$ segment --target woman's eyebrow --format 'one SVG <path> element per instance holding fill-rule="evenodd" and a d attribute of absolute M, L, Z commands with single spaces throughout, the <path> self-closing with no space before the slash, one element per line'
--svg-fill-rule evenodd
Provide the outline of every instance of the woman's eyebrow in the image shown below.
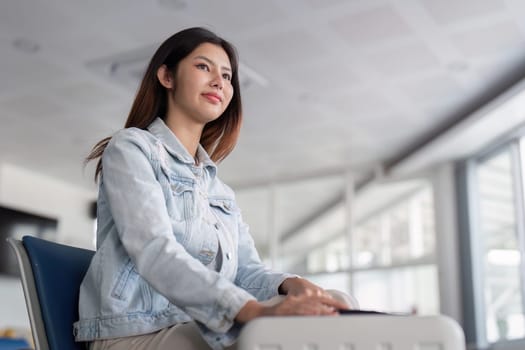
<path fill-rule="evenodd" d="M 200 55 L 201 56 L 197 56 L 193 59 L 201 59 L 205 61 L 214 66 L 217 64 L 208 58 Z M 229 67 L 225 66 L 223 66 L 222 69 L 226 70 L 231 72 L 231 69 Z"/>

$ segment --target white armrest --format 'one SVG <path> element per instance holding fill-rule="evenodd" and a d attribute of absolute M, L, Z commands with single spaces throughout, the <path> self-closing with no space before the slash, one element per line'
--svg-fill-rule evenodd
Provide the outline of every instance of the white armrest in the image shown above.
<path fill-rule="evenodd" d="M 340 316 L 308 317 L 270 317 L 258 318 L 250 322 L 243 328 L 238 343 L 238 350 L 384 350 L 410 350 L 414 349 L 427 350 L 465 350 L 465 341 L 463 331 L 455 321 L 445 316 L 402 316 L 380 315 L 342 315 Z"/>

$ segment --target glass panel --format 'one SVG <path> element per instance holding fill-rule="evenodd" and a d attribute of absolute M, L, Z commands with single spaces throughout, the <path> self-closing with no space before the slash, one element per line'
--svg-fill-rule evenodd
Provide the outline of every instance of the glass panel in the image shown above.
<path fill-rule="evenodd" d="M 410 267 L 391 269 L 371 270 L 356 272 L 353 279 L 355 296 L 359 302 L 361 309 L 391 312 L 398 312 L 424 315 L 433 314 L 437 314 L 439 310 L 437 273 L 435 265 L 427 265 L 425 266 Z"/>
<path fill-rule="evenodd" d="M 432 188 L 428 187 L 420 192 L 415 196 L 415 200 L 419 208 L 420 213 L 422 222 L 418 223 L 421 225 L 421 229 L 423 249 L 423 255 L 427 256 L 431 256 L 435 255 L 435 241 L 436 237 L 435 224 L 435 219 L 434 200 Z"/>
<path fill-rule="evenodd" d="M 392 260 L 395 263 L 403 262 L 410 259 L 411 256 L 410 251 L 410 241 L 409 218 L 409 207 L 406 201 L 399 204 L 388 213 L 390 222 L 391 238 Z"/>
<path fill-rule="evenodd" d="M 280 268 L 287 271 L 299 273 L 323 271 L 336 271 L 348 266 L 344 261 L 348 260 L 346 240 L 340 239 L 346 230 L 346 219 L 343 198 L 345 190 L 344 178 L 341 174 L 285 183 L 275 185 L 275 228 L 280 239 L 279 253 L 280 257 Z M 317 253 L 311 259 L 307 258 L 314 249 Z"/>
<path fill-rule="evenodd" d="M 334 289 L 350 294 L 350 281 L 348 273 L 328 273 L 326 274 L 304 275 L 304 277 L 316 284 L 326 289 Z"/>
<path fill-rule="evenodd" d="M 354 228 L 353 253 L 353 266 L 358 268 L 380 266 L 386 266 L 398 263 L 406 263 L 421 258 L 434 256 L 435 244 L 435 235 L 434 212 L 432 190 L 429 185 L 402 200 L 395 205 L 388 207 Z"/>
<path fill-rule="evenodd" d="M 485 300 L 487 341 L 492 342 L 507 339 L 522 338 L 525 334 L 520 277 L 520 271 L 521 255 L 518 244 L 516 226 L 514 182 L 510 149 L 507 150 L 479 164 L 478 168 L 480 220 L 480 237 L 481 251 L 484 268 L 483 290 Z"/>
<path fill-rule="evenodd" d="M 307 270 L 309 273 L 322 272 L 334 272 L 350 268 L 349 267 L 349 257 L 347 251 L 348 251 L 346 239 L 344 235 L 340 235 L 339 237 L 335 238 L 325 245 L 322 246 L 311 251 L 307 256 L 306 260 L 307 266 Z"/>
<path fill-rule="evenodd" d="M 248 224 L 261 258 L 270 266 L 277 269 L 301 274 L 307 271 L 308 260 L 306 256 L 315 248 L 321 246 L 326 250 L 321 259 L 320 264 L 314 271 L 328 271 L 333 271 L 348 267 L 347 241 L 337 239 L 346 231 L 346 218 L 342 199 L 345 191 L 344 177 L 340 174 L 321 177 L 311 178 L 298 181 L 290 181 L 259 187 L 235 189 L 236 199 L 242 211 L 244 221 Z M 276 251 L 278 255 L 274 266 L 270 260 L 274 254 L 270 251 L 277 240 L 278 244 Z"/>
<path fill-rule="evenodd" d="M 353 265 L 356 267 L 364 267 L 386 265 L 390 263 L 390 235 L 389 222 L 385 216 L 381 215 L 373 218 L 356 227 L 353 231 L 354 235 L 353 244 Z"/>
<path fill-rule="evenodd" d="M 236 197 L 236 201 L 241 210 L 244 222 L 248 224 L 257 249 L 262 259 L 268 262 L 269 254 L 269 239 L 270 241 L 268 220 L 269 216 L 269 191 L 267 187 L 257 187 L 255 188 L 243 189 L 235 191 Z"/>

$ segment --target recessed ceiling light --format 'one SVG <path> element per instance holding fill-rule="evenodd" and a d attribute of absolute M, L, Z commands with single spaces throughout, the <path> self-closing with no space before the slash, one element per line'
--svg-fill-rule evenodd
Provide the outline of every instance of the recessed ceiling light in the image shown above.
<path fill-rule="evenodd" d="M 467 62 L 463 61 L 452 61 L 447 64 L 447 69 L 453 72 L 455 72 L 459 73 L 467 71 L 469 68 L 469 66 Z"/>
<path fill-rule="evenodd" d="M 17 50 L 21 52 L 28 53 L 35 53 L 39 51 L 40 47 L 37 43 L 30 39 L 24 38 L 18 38 L 12 41 L 12 43 L 13 47 Z"/>
<path fill-rule="evenodd" d="M 298 101 L 302 102 L 317 103 L 321 102 L 319 98 L 315 95 L 309 92 L 302 92 L 297 96 L 298 100 Z"/>
<path fill-rule="evenodd" d="M 159 4 L 164 7 L 171 10 L 175 10 L 179 11 L 184 10 L 186 9 L 188 4 L 185 0 L 158 0 Z"/>

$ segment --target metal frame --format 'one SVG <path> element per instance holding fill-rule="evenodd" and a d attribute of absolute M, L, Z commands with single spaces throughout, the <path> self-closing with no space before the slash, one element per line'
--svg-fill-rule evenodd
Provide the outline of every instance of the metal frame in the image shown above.
<path fill-rule="evenodd" d="M 42 316 L 41 309 L 34 280 L 33 272 L 30 261 L 22 241 L 12 238 L 8 238 L 7 241 L 12 248 L 16 256 L 19 268 L 23 290 L 30 322 L 36 350 L 49 350 L 48 341 Z"/>

